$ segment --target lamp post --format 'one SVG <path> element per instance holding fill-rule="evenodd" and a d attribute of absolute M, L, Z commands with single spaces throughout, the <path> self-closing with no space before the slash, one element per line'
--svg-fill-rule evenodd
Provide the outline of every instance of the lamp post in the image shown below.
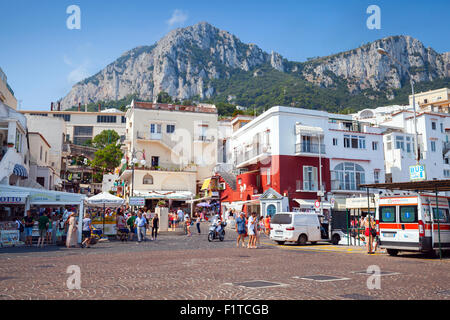
<path fill-rule="evenodd" d="M 131 197 L 135 196 L 134 195 L 134 170 L 135 164 L 139 162 L 139 160 L 135 157 L 140 153 L 143 155 L 144 155 L 143 151 L 138 151 L 134 149 L 133 150 L 131 154 L 131 160 L 129 164 L 132 166 L 132 184 Z M 126 164 L 127 162 L 128 161 L 124 158 L 120 160 L 122 164 Z M 143 159 L 140 162 L 143 165 L 145 165 L 147 160 Z"/>
<path fill-rule="evenodd" d="M 420 160 L 418 148 L 418 135 L 417 130 L 416 111 L 415 98 L 414 85 L 414 81 L 411 74 L 408 69 L 405 69 L 409 76 L 412 90 L 412 98 L 414 117 L 414 131 L 415 137 L 414 142 L 416 157 L 416 164 L 418 165 L 420 164 Z M 380 55 L 382 55 L 386 56 L 395 62 L 399 65 L 402 66 L 400 62 L 395 58 L 390 55 L 387 51 L 382 48 L 378 48 L 377 51 Z"/>

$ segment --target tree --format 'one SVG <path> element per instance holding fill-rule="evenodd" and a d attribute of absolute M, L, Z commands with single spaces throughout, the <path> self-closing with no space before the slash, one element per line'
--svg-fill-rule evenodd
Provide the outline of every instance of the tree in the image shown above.
<path fill-rule="evenodd" d="M 167 92 L 163 91 L 162 91 L 158 93 L 157 99 L 157 103 L 165 103 L 169 104 L 173 103 L 173 99 L 172 98 Z"/>
<path fill-rule="evenodd" d="M 112 144 L 116 145 L 120 138 L 119 134 L 114 130 L 105 130 L 93 138 L 91 145 L 95 148 L 100 149 L 102 149 L 111 144 Z"/>
<path fill-rule="evenodd" d="M 121 164 L 121 160 L 123 156 L 123 152 L 120 149 L 120 145 L 116 144 L 109 144 L 103 148 L 96 151 L 94 155 L 94 158 L 92 162 L 92 166 L 96 167 L 96 168 L 101 170 L 103 173 L 108 172 L 112 172 L 117 167 Z"/>

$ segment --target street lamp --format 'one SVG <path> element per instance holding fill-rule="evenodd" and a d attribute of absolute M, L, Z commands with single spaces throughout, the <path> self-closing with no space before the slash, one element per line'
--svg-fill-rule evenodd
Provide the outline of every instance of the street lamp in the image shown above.
<path fill-rule="evenodd" d="M 136 158 L 137 154 L 141 153 L 144 157 L 144 155 L 143 151 L 137 151 L 133 149 L 131 157 L 132 159 L 130 163 L 130 164 L 132 167 L 132 186 L 131 197 L 135 196 L 134 195 L 134 171 L 135 163 L 136 165 L 139 161 L 143 166 L 146 164 L 146 160 L 144 159 L 140 160 L 140 161 Z M 124 157 L 121 161 L 122 165 L 126 164 L 127 162 L 127 161 Z"/>
<path fill-rule="evenodd" d="M 416 159 L 416 163 L 419 164 L 420 159 L 418 149 L 418 135 L 417 130 L 416 111 L 415 98 L 414 85 L 414 81 L 412 76 L 408 69 L 405 69 L 409 76 L 412 90 L 412 98 L 414 117 L 414 122 L 415 140 L 414 147 L 415 145 Z M 386 56 L 395 62 L 399 65 L 402 66 L 402 65 L 397 59 L 390 55 L 389 54 L 386 50 L 382 48 L 378 48 L 377 51 L 380 55 Z"/>

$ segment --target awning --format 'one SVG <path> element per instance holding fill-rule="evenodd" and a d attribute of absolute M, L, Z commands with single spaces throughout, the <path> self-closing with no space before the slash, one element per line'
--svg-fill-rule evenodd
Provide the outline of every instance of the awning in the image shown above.
<path fill-rule="evenodd" d="M 211 182 L 211 178 L 207 178 L 209 179 L 205 179 L 203 184 L 201 190 L 208 190 L 209 186 Z"/>
<path fill-rule="evenodd" d="M 142 197 L 146 199 L 156 199 L 177 200 L 186 200 L 190 199 L 194 196 L 191 192 L 187 191 L 143 191 L 135 190 L 134 192 L 134 196 L 137 197 Z"/>
<path fill-rule="evenodd" d="M 315 205 L 314 205 L 316 200 L 310 200 L 298 199 L 294 199 L 294 201 L 298 203 L 300 206 L 300 208 L 311 209 L 315 209 Z M 323 209 L 331 209 L 332 207 L 330 203 L 325 201 L 323 202 L 322 203 Z"/>
<path fill-rule="evenodd" d="M 15 164 L 13 171 L 14 174 L 18 176 L 26 178 L 28 177 L 28 173 L 25 167 L 19 164 Z"/>
<path fill-rule="evenodd" d="M 25 204 L 26 200 L 29 195 L 29 193 L 14 192 L 1 192 L 0 197 L 0 204 Z"/>
<path fill-rule="evenodd" d="M 319 135 L 323 135 L 324 133 L 322 128 L 318 127 L 304 126 L 305 125 L 296 124 L 296 134 L 300 134 Z"/>

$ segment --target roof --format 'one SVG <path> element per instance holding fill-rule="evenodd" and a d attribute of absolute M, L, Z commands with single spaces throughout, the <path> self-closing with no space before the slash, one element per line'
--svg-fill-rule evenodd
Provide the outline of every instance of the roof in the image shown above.
<path fill-rule="evenodd" d="M 134 103 L 134 107 L 139 109 L 156 110 L 177 111 L 181 112 L 212 113 L 217 114 L 217 110 L 216 108 L 200 106 L 191 106 L 177 105 L 157 103 L 135 101 Z"/>
<path fill-rule="evenodd" d="M 389 190 L 405 190 L 419 192 L 425 192 L 423 191 L 431 192 L 450 191 L 450 180 L 428 180 L 426 181 L 406 182 L 388 183 L 374 184 L 370 184 L 360 185 L 361 188 L 386 189 Z"/>
<path fill-rule="evenodd" d="M 47 145 L 50 149 L 51 148 L 50 144 L 48 142 L 42 134 L 38 132 L 28 132 L 28 134 L 30 134 L 39 135 L 42 139 Z"/>

